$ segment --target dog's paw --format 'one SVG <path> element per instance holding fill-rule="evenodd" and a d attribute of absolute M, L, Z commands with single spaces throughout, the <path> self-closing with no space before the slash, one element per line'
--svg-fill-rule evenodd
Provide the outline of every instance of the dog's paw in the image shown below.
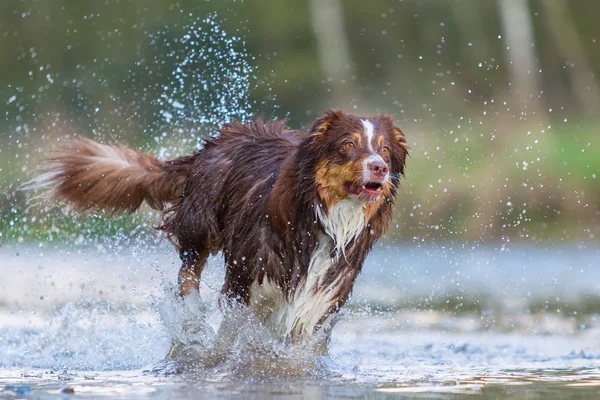
<path fill-rule="evenodd" d="M 194 291 L 188 295 L 183 296 L 183 303 L 186 313 L 190 313 L 193 316 L 199 318 L 203 318 L 206 313 L 207 309 L 206 305 L 202 301 L 200 297 L 199 292 Z"/>

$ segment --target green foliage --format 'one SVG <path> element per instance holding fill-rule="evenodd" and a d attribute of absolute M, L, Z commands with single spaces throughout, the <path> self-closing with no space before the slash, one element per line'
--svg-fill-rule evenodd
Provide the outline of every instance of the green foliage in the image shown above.
<path fill-rule="evenodd" d="M 109 141 L 116 140 L 160 154 L 177 155 L 195 148 L 193 137 L 215 133 L 215 127 L 165 123 L 158 99 L 173 82 L 174 60 L 167 55 L 188 31 L 187 25 L 212 13 L 227 36 L 242 37 L 241 53 L 254 68 L 252 78 L 256 84 L 246 100 L 256 115 L 290 117 L 292 127 L 305 126 L 326 108 L 335 106 L 363 114 L 391 112 L 407 135 L 413 149 L 398 204 L 396 218 L 388 238 L 399 240 L 596 240 L 600 232 L 600 145 L 599 141 L 600 99 L 596 77 L 600 72 L 599 38 L 593 22 L 600 9 L 599 1 L 521 0 L 510 3 L 520 5 L 525 24 L 502 20 L 504 0 L 484 1 L 391 0 L 311 2 L 298 0 L 224 1 L 182 1 L 108 0 L 103 2 L 10 0 L 0 4 L 0 134 L 0 231 L 3 240 L 71 240 L 78 235 L 103 236 L 150 230 L 155 217 L 63 218 L 58 210 L 32 222 L 35 208 L 27 211 L 27 194 L 17 190 L 22 182 L 31 178 L 61 136 L 79 133 Z M 198 92 L 194 112 L 209 116 L 214 113 L 210 84 L 203 93 Z M 512 34 L 525 34 L 530 30 L 533 43 L 516 42 L 520 49 L 508 48 Z M 336 9 L 343 24 L 337 28 L 333 22 Z M 324 26 L 318 24 L 320 14 L 330 18 Z M 554 23 L 558 9 L 562 23 Z M 229 69 L 223 61 L 223 75 Z"/>

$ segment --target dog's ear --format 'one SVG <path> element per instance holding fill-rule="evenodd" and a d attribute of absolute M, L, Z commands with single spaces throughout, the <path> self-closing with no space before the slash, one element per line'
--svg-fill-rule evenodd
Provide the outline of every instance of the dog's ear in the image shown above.
<path fill-rule="evenodd" d="M 384 114 L 380 114 L 379 117 L 381 125 L 385 128 L 388 133 L 391 144 L 391 153 L 392 171 L 401 175 L 404 175 L 404 167 L 410 148 L 407 143 L 406 137 L 400 128 L 398 128 L 390 115 Z"/>
<path fill-rule="evenodd" d="M 347 115 L 346 113 L 338 109 L 329 109 L 319 118 L 315 121 L 311 129 L 311 135 L 324 135 L 332 124 L 346 117 Z"/>
<path fill-rule="evenodd" d="M 394 142 L 392 146 L 392 170 L 399 173 L 400 175 L 404 175 L 404 171 L 405 167 L 406 159 L 409 153 L 410 148 L 406 142 L 406 138 L 404 134 L 397 126 L 393 126 L 392 131 L 393 138 Z"/>
<path fill-rule="evenodd" d="M 397 127 L 394 121 L 390 115 L 384 114 L 380 114 L 379 117 L 382 123 L 386 128 L 391 130 L 392 138 L 394 144 L 400 146 L 404 151 L 408 152 L 410 149 L 406 142 L 406 137 L 400 128 Z"/>
<path fill-rule="evenodd" d="M 401 147 L 407 151 L 411 148 L 407 145 L 406 141 L 406 137 L 399 127 L 393 126 L 392 131 L 394 138 L 395 142 L 401 146 Z"/>

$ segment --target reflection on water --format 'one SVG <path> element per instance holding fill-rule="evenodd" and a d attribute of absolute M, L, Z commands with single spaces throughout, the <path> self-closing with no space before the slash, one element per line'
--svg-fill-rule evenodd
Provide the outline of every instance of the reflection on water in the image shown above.
<path fill-rule="evenodd" d="M 24 392 L 31 398 L 47 399 L 70 394 L 87 398 L 138 398 L 175 399 L 198 398 L 214 399 L 225 398 L 279 398 L 292 399 L 315 398 L 345 399 L 352 398 L 394 399 L 407 397 L 414 398 L 461 398 L 475 395 L 479 398 L 520 398 L 563 399 L 596 398 L 600 393 L 600 378 L 597 371 L 584 369 L 571 370 L 531 370 L 505 371 L 492 375 L 477 375 L 435 382 L 427 381 L 416 381 L 408 383 L 388 382 L 358 382 L 354 380 L 295 380 L 252 382 L 222 382 L 198 381 L 188 377 L 173 377 L 165 378 L 140 376 L 133 373 L 122 372 L 89 376 L 77 375 L 66 381 L 59 380 L 56 373 L 43 373 L 38 377 L 21 377 L 18 373 L 2 371 L 5 376 L 0 379 L 0 396 L 10 398 Z"/>

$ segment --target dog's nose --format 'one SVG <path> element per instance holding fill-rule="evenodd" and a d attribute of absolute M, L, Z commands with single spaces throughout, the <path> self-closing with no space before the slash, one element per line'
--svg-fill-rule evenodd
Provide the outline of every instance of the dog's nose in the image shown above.
<path fill-rule="evenodd" d="M 386 163 L 380 160 L 369 162 L 368 167 L 372 174 L 379 177 L 384 177 L 389 171 L 388 167 Z"/>

